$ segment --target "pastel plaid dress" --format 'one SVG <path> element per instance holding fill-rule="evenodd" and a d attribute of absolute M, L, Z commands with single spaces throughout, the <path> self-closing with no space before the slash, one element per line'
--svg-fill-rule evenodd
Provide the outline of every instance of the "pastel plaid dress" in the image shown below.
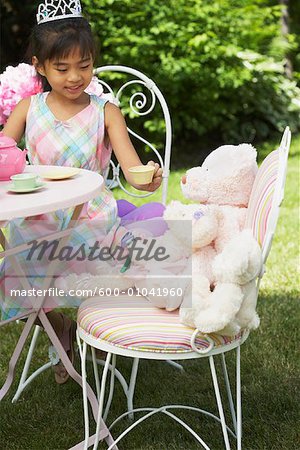
<path fill-rule="evenodd" d="M 31 102 L 26 121 L 25 138 L 30 164 L 68 166 L 87 169 L 103 174 L 109 164 L 112 149 L 105 136 L 104 107 L 108 100 L 94 95 L 90 95 L 90 102 L 87 107 L 66 121 L 57 120 L 46 103 L 48 92 L 31 96 Z M 101 231 L 101 238 L 105 237 L 106 241 L 111 243 L 118 236 L 120 241 L 126 232 L 119 225 L 119 220 L 117 216 L 117 204 L 110 191 L 106 187 L 99 196 L 85 204 L 80 218 L 97 223 L 97 230 Z M 0 304 L 3 320 L 10 318 L 28 308 L 25 304 L 25 300 L 12 298 L 8 293 L 10 288 L 15 288 L 16 279 L 11 287 L 7 282 L 4 290 L 5 276 L 0 282 L 2 297 Z M 35 224 L 21 218 L 9 223 L 9 235 L 14 245 L 37 238 L 38 230 Z M 64 229 L 69 223 L 73 210 L 72 208 L 40 216 L 34 219 L 43 220 L 40 226 L 46 226 L 55 223 L 58 229 Z M 93 238 L 94 231 L 90 232 L 88 227 L 83 225 L 79 232 L 72 234 L 72 245 L 78 245 Z M 18 260 L 22 263 L 26 256 L 21 253 Z M 52 307 L 59 306 L 59 303 L 52 303 Z"/>
<path fill-rule="evenodd" d="M 94 95 L 90 95 L 90 104 L 76 115 L 65 121 L 57 120 L 46 103 L 48 92 L 32 96 L 26 122 L 25 137 L 30 164 L 69 166 L 91 170 L 103 174 L 108 166 L 112 151 L 109 141 L 105 139 L 104 106 L 108 100 Z M 117 215 L 116 203 L 110 191 L 105 189 L 102 195 L 88 202 L 82 217 L 91 219 L 97 217 L 107 219 L 108 227 L 115 223 Z"/>

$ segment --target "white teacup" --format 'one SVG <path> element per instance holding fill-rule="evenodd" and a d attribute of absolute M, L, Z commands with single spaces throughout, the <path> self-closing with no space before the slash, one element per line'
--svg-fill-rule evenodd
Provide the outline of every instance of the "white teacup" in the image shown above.
<path fill-rule="evenodd" d="M 13 175 L 9 178 L 12 180 L 14 188 L 17 189 L 32 189 L 36 188 L 39 184 L 39 178 L 37 174 L 29 173 L 23 173 L 19 174 Z"/>
<path fill-rule="evenodd" d="M 152 183 L 151 182 L 153 178 L 155 167 L 150 165 L 142 165 L 138 166 L 135 166 L 128 169 L 131 175 L 131 177 L 134 183 L 141 185 L 146 185 L 144 184 Z"/>

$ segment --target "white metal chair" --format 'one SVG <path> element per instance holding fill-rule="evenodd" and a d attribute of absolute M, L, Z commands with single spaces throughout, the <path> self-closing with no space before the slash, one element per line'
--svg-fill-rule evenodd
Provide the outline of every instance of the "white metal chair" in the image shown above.
<path fill-rule="evenodd" d="M 115 441 L 109 448 L 109 450 L 137 425 L 154 414 L 161 412 L 177 421 L 195 437 L 201 448 L 210 449 L 208 445 L 191 427 L 172 412 L 182 408 L 200 412 L 218 421 L 221 425 L 226 450 L 230 449 L 229 433 L 236 438 L 238 450 L 242 448 L 242 419 L 241 396 L 240 346 L 248 339 L 249 331 L 245 330 L 236 336 L 228 337 L 215 334 L 205 335 L 180 323 L 177 311 L 169 312 L 149 306 L 147 300 L 140 297 L 123 296 L 116 299 L 102 297 L 89 299 L 82 303 L 78 311 L 78 340 L 82 365 L 84 414 L 85 420 L 85 448 L 88 448 L 90 442 L 88 411 L 86 392 L 86 358 L 88 345 L 92 351 L 94 372 L 96 379 L 96 388 L 99 401 L 99 407 L 94 449 L 98 446 L 100 427 L 100 417 L 106 418 L 113 398 L 114 382 L 114 374 L 116 370 L 116 356 L 120 355 L 133 358 L 134 362 L 129 386 L 133 397 L 139 359 L 158 360 L 181 360 L 203 358 L 208 358 L 215 392 L 219 416 L 214 415 L 205 410 L 184 405 L 169 405 L 158 407 L 132 409 L 124 413 L 114 421 L 110 428 L 126 415 L 131 415 L 136 411 L 144 411 L 145 415 L 130 425 Z M 252 229 L 255 237 L 262 247 L 264 264 L 257 282 L 257 295 L 260 282 L 265 270 L 265 263 L 270 249 L 278 218 L 280 205 L 283 199 L 288 155 L 291 136 L 288 126 L 283 135 L 279 148 L 268 155 L 260 166 L 253 188 L 248 208 L 247 227 Z M 214 359 L 215 355 L 221 355 L 223 373 L 233 426 L 233 431 L 228 427 L 226 422 Z M 236 398 L 234 403 L 224 354 L 231 350 L 236 350 Z M 100 385 L 95 356 L 95 349 L 106 351 L 107 355 Z M 104 407 L 105 384 L 110 369 L 111 373 L 110 388 L 107 403 Z"/>
<path fill-rule="evenodd" d="M 96 68 L 93 75 L 98 76 L 98 82 L 103 86 L 104 95 L 110 94 L 110 99 L 121 107 L 126 106 L 132 116 L 139 117 L 149 117 L 157 105 L 161 107 L 161 115 L 165 125 L 165 132 L 162 144 L 162 151 L 159 151 L 153 144 L 143 137 L 138 135 L 134 130 L 128 128 L 129 134 L 139 141 L 146 147 L 151 150 L 149 159 L 154 157 L 163 169 L 163 179 L 161 191 L 161 202 L 166 205 L 170 163 L 172 136 L 171 120 L 169 110 L 163 94 L 152 80 L 138 70 L 124 66 L 112 65 Z M 58 362 L 59 358 L 54 346 L 49 347 L 49 361 L 28 376 L 30 367 L 37 341 L 41 328 L 37 325 L 34 331 L 17 390 L 11 402 L 16 402 L 26 387 L 40 374 Z M 122 182 L 120 175 L 120 167 L 111 160 L 110 164 L 112 171 L 112 175 L 107 172 L 106 176 L 110 175 L 110 179 L 106 181 L 109 188 L 117 185 L 127 194 L 132 197 L 150 197 L 154 193 L 136 193 L 128 191 Z M 127 80 L 122 79 L 121 83 L 114 91 L 109 83 L 99 77 L 108 73 L 127 74 Z M 123 378 L 119 376 L 120 381 L 125 387 Z M 130 104 L 125 104 L 126 98 Z"/>

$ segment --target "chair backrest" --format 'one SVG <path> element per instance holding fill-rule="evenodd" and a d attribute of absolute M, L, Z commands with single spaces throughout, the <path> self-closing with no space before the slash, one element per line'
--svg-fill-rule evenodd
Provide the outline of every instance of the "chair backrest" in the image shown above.
<path fill-rule="evenodd" d="M 162 195 L 162 203 L 166 205 L 171 152 L 172 132 L 170 115 L 168 107 L 163 95 L 154 82 L 140 71 L 125 66 L 113 65 L 108 66 L 103 66 L 95 69 L 94 73 L 98 78 L 98 82 L 103 86 L 105 93 L 110 93 L 114 102 L 121 107 L 125 106 L 130 108 L 130 114 L 136 117 L 146 116 L 153 111 L 157 101 L 161 105 L 161 110 L 165 125 L 165 134 L 163 151 L 159 151 L 145 138 L 140 136 L 131 129 L 127 127 L 129 134 L 137 139 L 154 152 L 163 170 Z M 105 81 L 101 79 L 101 75 L 107 72 L 111 72 L 124 73 L 135 77 L 126 82 L 122 81 L 122 85 L 115 90 Z M 154 193 L 135 194 L 129 191 L 124 187 L 120 179 L 120 167 L 111 160 L 110 164 L 112 171 L 112 178 L 108 184 L 109 189 L 116 184 L 129 195 L 135 197 L 148 197 Z M 124 97 L 128 102 L 128 97 L 122 95 L 128 86 L 130 90 L 129 104 L 124 105 Z M 132 94 L 132 87 L 136 90 Z M 147 105 L 150 97 L 150 106 Z M 148 91 L 149 97 L 144 93 Z"/>
<path fill-rule="evenodd" d="M 279 148 L 271 152 L 264 160 L 258 170 L 252 190 L 248 206 L 246 225 L 247 228 L 251 228 L 254 236 L 262 248 L 263 262 L 265 265 L 270 250 L 279 215 L 280 206 L 284 197 L 284 191 L 286 176 L 288 155 L 291 138 L 290 130 L 286 126 Z M 260 278 L 263 274 L 264 268 L 260 276 Z"/>

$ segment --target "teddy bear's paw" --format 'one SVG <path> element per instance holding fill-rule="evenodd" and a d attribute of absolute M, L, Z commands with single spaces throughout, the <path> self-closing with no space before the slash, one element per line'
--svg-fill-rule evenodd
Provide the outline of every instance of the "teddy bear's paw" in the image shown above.
<path fill-rule="evenodd" d="M 149 273 L 144 277 L 136 278 L 135 284 L 141 294 L 145 296 L 153 305 L 160 308 L 164 308 L 170 311 L 176 310 L 182 303 L 189 280 L 187 277 L 175 275 L 171 272 L 167 270 L 161 270 L 158 272 Z"/>
<path fill-rule="evenodd" d="M 114 284 L 111 278 L 108 281 L 105 277 L 101 276 L 96 276 L 89 273 L 83 273 L 81 274 L 71 274 L 65 277 L 61 277 L 57 278 L 55 282 L 55 286 L 64 291 L 67 295 L 70 290 L 76 292 L 76 297 L 84 299 L 89 298 L 98 293 L 100 288 L 102 289 L 113 288 Z"/>
<path fill-rule="evenodd" d="M 60 289 L 66 292 L 66 291 L 72 287 L 70 286 L 74 286 L 74 283 L 76 283 L 78 278 L 76 274 L 70 274 L 66 276 L 61 276 L 55 279 L 54 285 L 59 289 Z"/>
<path fill-rule="evenodd" d="M 205 312 L 200 314 L 195 320 L 195 327 L 199 329 L 201 332 L 206 333 L 211 333 L 218 332 L 226 326 L 224 325 L 229 320 L 225 317 L 219 317 L 219 321 L 213 316 L 212 311 L 207 311 Z"/>
<path fill-rule="evenodd" d="M 182 303 L 183 295 L 178 295 L 174 296 L 170 296 L 167 298 L 166 307 L 165 307 L 167 311 L 171 312 L 178 309 Z"/>
<path fill-rule="evenodd" d="M 219 333 L 224 336 L 236 336 L 241 330 L 241 328 L 237 320 L 233 320 L 233 321 L 221 330 L 217 333 Z"/>
<path fill-rule="evenodd" d="M 200 249 L 212 243 L 216 237 L 218 232 L 218 219 L 214 209 L 209 206 L 203 205 L 199 205 L 193 213 L 192 218 L 192 246 L 194 250 Z"/>
<path fill-rule="evenodd" d="M 211 294 L 210 287 L 210 281 L 206 276 L 198 274 L 193 272 L 193 274 L 191 282 L 189 286 L 191 290 L 191 292 L 193 303 L 198 304 L 202 300 L 207 299 L 210 294 Z"/>
<path fill-rule="evenodd" d="M 91 274 L 94 275 L 103 275 L 109 273 L 113 270 L 114 266 L 109 263 L 111 262 L 102 260 L 98 259 L 100 260 L 90 261 L 86 261 L 86 272 Z"/>
<path fill-rule="evenodd" d="M 239 286 L 228 283 L 218 284 L 210 295 L 208 307 L 202 310 L 198 309 L 195 321 L 196 327 L 203 332 L 211 333 L 212 332 L 218 332 L 223 329 L 234 320 L 235 316 L 239 310 L 243 300 L 243 293 Z"/>
<path fill-rule="evenodd" d="M 257 296 L 257 291 L 256 284 L 255 280 L 254 280 L 242 286 L 241 287 L 244 297 L 241 307 L 239 311 L 236 316 L 236 319 L 240 325 L 241 329 L 256 329 L 259 325 L 259 320 L 258 316 L 256 312 Z"/>
<path fill-rule="evenodd" d="M 187 326 L 189 326 L 193 328 L 195 328 L 195 323 L 194 319 L 195 315 L 193 308 L 186 308 L 181 306 L 180 308 L 179 315 L 181 323 L 182 323 Z"/>
<path fill-rule="evenodd" d="M 81 293 L 81 295 L 76 295 L 80 298 L 86 298 L 93 295 L 90 290 L 94 289 L 98 284 L 94 281 L 99 277 L 96 277 L 90 273 L 74 274 L 73 273 L 66 276 L 61 276 L 55 280 L 55 286 L 60 289 L 64 290 L 67 295 L 69 290 L 75 290 L 78 294 Z"/>
<path fill-rule="evenodd" d="M 260 323 L 260 319 L 257 313 L 254 313 L 256 314 L 252 317 L 251 321 L 248 322 L 247 327 L 248 329 L 253 330 L 257 329 L 259 327 Z"/>
<path fill-rule="evenodd" d="M 172 287 L 167 289 L 166 292 L 168 293 L 167 297 L 166 310 L 168 311 L 172 311 L 177 309 L 185 302 L 186 305 L 190 305 L 191 293 L 191 282 L 189 277 L 182 277 L 178 276 L 177 278 L 172 280 Z"/>
<path fill-rule="evenodd" d="M 232 326 L 229 324 L 230 316 L 226 314 L 220 315 L 217 319 L 212 311 L 207 311 L 200 314 L 195 320 L 195 325 L 201 332 L 206 333 L 218 333 L 226 335 L 230 335 L 235 334 L 235 331 L 241 329 L 238 327 Z"/>
<path fill-rule="evenodd" d="M 237 283 L 241 285 L 247 283 L 257 277 L 260 272 L 262 265 L 262 257 L 261 250 L 257 242 L 252 235 L 251 230 L 244 230 L 228 242 L 220 254 L 216 256 L 212 264 L 213 272 L 218 281 L 225 282 Z"/>
<path fill-rule="evenodd" d="M 254 330 L 258 328 L 260 324 L 260 319 L 257 313 L 255 312 L 253 313 L 252 311 L 252 313 L 248 315 L 248 316 L 244 314 L 242 315 L 238 315 L 236 319 L 237 319 L 238 322 L 241 329 L 243 329 Z"/>

